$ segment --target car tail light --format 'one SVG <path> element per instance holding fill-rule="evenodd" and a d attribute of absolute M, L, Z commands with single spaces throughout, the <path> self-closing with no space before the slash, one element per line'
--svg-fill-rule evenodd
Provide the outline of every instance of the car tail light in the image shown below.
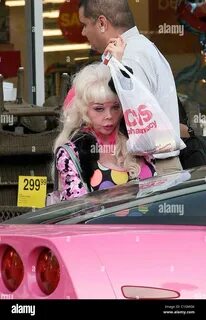
<path fill-rule="evenodd" d="M 60 267 L 57 259 L 50 249 L 46 248 L 40 253 L 40 254 L 37 261 L 36 272 L 37 282 L 42 292 L 48 295 L 52 293 L 57 287 L 60 279 Z"/>
<path fill-rule="evenodd" d="M 2 260 L 1 267 L 2 279 L 6 287 L 6 288 L 12 292 L 14 291 L 18 288 L 22 281 L 24 274 L 24 269 L 22 261 L 19 255 L 14 248 L 8 246 L 3 255 Z"/>

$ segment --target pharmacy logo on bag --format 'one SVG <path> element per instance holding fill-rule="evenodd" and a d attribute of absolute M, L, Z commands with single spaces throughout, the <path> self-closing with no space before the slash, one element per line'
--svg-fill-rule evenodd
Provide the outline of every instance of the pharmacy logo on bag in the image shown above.
<path fill-rule="evenodd" d="M 128 134 L 141 134 L 145 133 L 149 131 L 153 128 L 157 128 L 157 124 L 156 121 L 152 121 L 153 115 L 153 114 L 150 110 L 149 111 L 147 106 L 143 105 L 139 105 L 135 110 L 135 108 L 131 109 L 127 109 L 124 113 L 125 122 L 128 129 Z"/>
<path fill-rule="evenodd" d="M 140 190 L 144 189 L 153 188 L 157 186 L 160 186 L 166 183 L 168 179 L 163 179 L 161 180 L 151 181 L 147 182 L 146 180 L 146 182 L 144 181 L 139 184 L 139 188 Z"/>

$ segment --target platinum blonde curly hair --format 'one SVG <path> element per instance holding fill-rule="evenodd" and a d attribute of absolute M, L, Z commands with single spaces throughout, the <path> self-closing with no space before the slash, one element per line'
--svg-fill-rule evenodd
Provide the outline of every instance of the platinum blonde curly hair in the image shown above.
<path fill-rule="evenodd" d="M 54 153 L 57 148 L 66 143 L 79 131 L 83 124 L 93 126 L 87 115 L 88 107 L 90 103 L 102 103 L 113 100 L 117 97 L 115 93 L 112 92 L 108 85 L 108 83 L 111 78 L 109 67 L 99 62 L 97 63 L 93 63 L 85 67 L 76 74 L 73 79 L 73 86 L 75 89 L 75 95 L 71 102 L 67 106 L 66 105 L 61 117 L 62 129 L 54 144 Z M 127 153 L 126 144 L 127 138 L 119 131 L 115 149 L 115 154 L 118 164 L 124 168 L 129 174 L 131 178 L 137 178 L 140 172 L 140 168 L 138 158 Z"/>

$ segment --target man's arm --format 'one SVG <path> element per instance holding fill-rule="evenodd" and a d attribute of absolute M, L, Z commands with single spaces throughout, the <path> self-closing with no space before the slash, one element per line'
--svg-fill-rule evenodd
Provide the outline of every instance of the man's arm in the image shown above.
<path fill-rule="evenodd" d="M 189 134 L 187 125 L 180 123 L 180 137 L 183 138 L 188 138 L 191 136 Z"/>

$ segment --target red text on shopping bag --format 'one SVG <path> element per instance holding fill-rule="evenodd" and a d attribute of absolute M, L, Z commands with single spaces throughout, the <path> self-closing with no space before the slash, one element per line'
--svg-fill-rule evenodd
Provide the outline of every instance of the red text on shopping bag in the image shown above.
<path fill-rule="evenodd" d="M 128 131 L 128 134 L 142 134 L 149 131 L 150 130 L 157 127 L 157 124 L 155 120 L 153 120 L 153 113 L 148 109 L 149 108 L 145 105 L 142 104 L 135 108 L 133 108 L 127 109 L 124 113 L 124 117 Z"/>

